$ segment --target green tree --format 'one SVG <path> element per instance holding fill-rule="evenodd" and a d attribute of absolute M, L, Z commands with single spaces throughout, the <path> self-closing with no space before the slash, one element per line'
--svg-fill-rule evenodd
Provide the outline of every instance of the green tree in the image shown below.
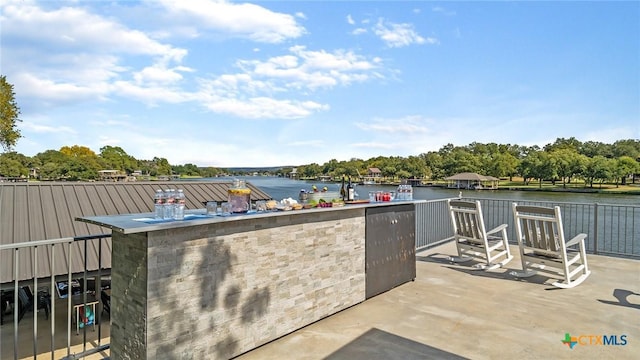
<path fill-rule="evenodd" d="M 402 171 L 405 171 L 407 174 L 398 173 L 398 175 L 401 179 L 412 178 L 417 178 L 421 179 L 431 174 L 430 173 L 427 168 L 424 161 L 420 157 L 416 156 L 410 156 L 405 160 L 403 162 L 402 167 Z"/>
<path fill-rule="evenodd" d="M 163 158 L 154 157 L 152 161 L 153 171 L 156 173 L 151 175 L 170 175 L 171 173 L 171 166 L 168 161 L 167 159 Z"/>
<path fill-rule="evenodd" d="M 11 151 L 16 144 L 18 140 L 22 137 L 20 131 L 17 127 L 17 122 L 23 121 L 18 118 L 20 114 L 20 110 L 15 100 L 15 95 L 13 89 L 13 85 L 7 82 L 6 76 L 2 75 L 0 78 L 0 144 L 5 152 Z"/>
<path fill-rule="evenodd" d="M 588 161 L 584 173 L 585 179 L 591 188 L 593 188 L 593 183 L 599 179 L 601 188 L 602 183 L 611 177 L 611 165 L 610 160 L 600 155 L 596 155 Z"/>
<path fill-rule="evenodd" d="M 62 176 L 63 171 L 61 164 L 53 162 L 46 162 L 39 167 L 40 171 L 39 172 L 39 178 L 42 180 L 59 180 Z"/>
<path fill-rule="evenodd" d="M 31 158 L 19 153 L 15 152 L 6 152 L 0 154 L 0 174 L 9 177 L 27 177 L 29 174 L 29 169 L 34 167 L 34 160 Z"/>
<path fill-rule="evenodd" d="M 100 149 L 100 157 L 102 158 L 105 168 L 111 170 L 119 170 L 129 174 L 136 170 L 140 170 L 138 162 L 134 157 L 127 154 L 121 147 L 115 146 L 105 146 Z"/>
<path fill-rule="evenodd" d="M 442 161 L 443 163 L 442 156 L 437 152 L 427 152 L 429 153 L 424 153 L 418 156 L 424 161 L 427 171 L 426 176 L 427 176 L 433 179 L 440 179 L 444 178 L 444 174 L 442 168 Z"/>
<path fill-rule="evenodd" d="M 320 165 L 316 163 L 311 164 L 299 167 L 298 170 L 301 174 L 301 176 L 308 178 L 314 178 L 318 176 L 322 173 L 322 169 Z"/>
<path fill-rule="evenodd" d="M 86 162 L 81 158 L 69 157 L 62 167 L 62 177 L 66 180 L 72 181 L 87 180 L 94 180 L 98 178 L 98 171 L 87 162 Z"/>
<path fill-rule="evenodd" d="M 563 184 L 563 188 L 566 188 L 567 182 L 570 182 L 572 177 L 581 171 L 581 156 L 574 147 L 567 147 L 565 148 L 559 148 L 549 153 L 550 156 L 555 164 L 557 174 L 561 179 Z"/>
<path fill-rule="evenodd" d="M 536 170 L 536 177 L 539 181 L 539 187 L 541 187 L 542 183 L 545 179 L 550 179 L 554 185 L 556 180 L 558 177 L 558 168 L 557 164 L 556 159 L 546 152 L 543 151 L 538 154 L 540 155 Z"/>
<path fill-rule="evenodd" d="M 68 156 L 56 150 L 48 150 L 34 155 L 34 160 L 40 170 L 39 173 L 40 180 L 58 180 L 62 178 L 64 172 L 63 170 L 63 166 L 68 160 Z"/>
<path fill-rule="evenodd" d="M 584 155 L 590 158 L 592 158 L 599 155 L 607 158 L 611 158 L 613 156 L 612 145 L 600 142 L 594 141 L 588 141 L 583 143 L 579 150 L 579 153 Z"/>
<path fill-rule="evenodd" d="M 519 167 L 519 171 L 525 180 L 526 185 L 532 179 L 538 179 L 539 187 L 542 187 L 542 182 L 546 179 L 553 179 L 557 177 L 557 168 L 554 159 L 547 152 L 541 151 L 530 151 L 522 161 Z"/>
<path fill-rule="evenodd" d="M 640 170 L 640 164 L 631 157 L 629 156 L 622 156 L 615 160 L 615 164 L 613 170 L 615 177 L 620 180 L 621 185 L 626 185 L 626 180 L 628 176 L 634 174 Z M 616 187 L 618 187 L 618 181 L 616 181 Z"/>
<path fill-rule="evenodd" d="M 18 177 L 24 177 L 28 176 L 29 169 L 26 167 L 19 161 L 8 154 L 12 153 L 5 153 L 0 155 L 0 176 L 17 178 Z"/>
<path fill-rule="evenodd" d="M 201 176 L 206 177 L 215 177 L 223 172 L 223 171 L 217 168 L 213 167 L 207 167 L 203 168 L 199 168 L 199 169 Z"/>
<path fill-rule="evenodd" d="M 480 172 L 481 167 L 481 159 L 479 156 L 472 153 L 466 149 L 461 147 L 457 147 L 450 151 L 447 155 L 443 156 L 443 161 L 442 165 L 445 176 L 450 176 L 464 172 Z"/>
<path fill-rule="evenodd" d="M 73 169 L 73 176 L 66 174 L 70 177 L 73 177 L 74 179 L 93 180 L 98 178 L 98 171 L 103 168 L 102 159 L 93 151 L 87 147 L 83 146 L 76 145 L 72 146 L 65 146 L 60 149 L 61 153 L 77 161 L 71 161 L 67 166 L 71 169 Z"/>
<path fill-rule="evenodd" d="M 553 152 L 558 150 L 562 150 L 577 151 L 582 147 L 582 143 L 574 137 L 570 137 L 569 139 L 561 138 L 557 138 L 553 144 L 549 144 L 544 147 L 543 150 L 549 152 Z"/>
<path fill-rule="evenodd" d="M 339 165 L 337 160 L 335 159 L 331 159 L 323 165 L 322 173 L 327 175 L 334 176 L 341 175 L 339 174 L 334 174 L 336 169 Z"/>
<path fill-rule="evenodd" d="M 189 163 L 188 163 L 184 165 L 184 174 L 190 176 L 199 176 L 200 174 L 200 172 L 198 168 L 195 164 Z"/>
<path fill-rule="evenodd" d="M 628 139 L 626 140 L 619 140 L 613 143 L 612 148 L 612 152 L 614 157 L 618 158 L 623 156 L 627 156 L 633 158 L 631 159 L 636 159 L 640 158 L 640 140 L 632 139 Z"/>
<path fill-rule="evenodd" d="M 491 160 L 491 161 L 486 168 L 489 175 L 497 177 L 501 177 L 508 176 L 511 182 L 513 176 L 517 173 L 518 166 L 520 162 L 520 160 L 512 154 L 508 152 L 502 152 L 495 155 Z"/>

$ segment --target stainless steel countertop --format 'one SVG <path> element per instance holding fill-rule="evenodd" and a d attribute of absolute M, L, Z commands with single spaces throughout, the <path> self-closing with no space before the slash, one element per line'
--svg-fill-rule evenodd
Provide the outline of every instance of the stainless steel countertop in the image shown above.
<path fill-rule="evenodd" d="M 411 201 L 402 201 L 380 202 L 357 204 L 348 204 L 339 207 L 304 209 L 300 210 L 256 212 L 245 214 L 235 214 L 227 216 L 214 215 L 214 216 L 206 215 L 206 209 L 201 209 L 187 210 L 185 213 L 185 220 L 155 220 L 153 213 L 130 214 L 118 215 L 98 216 L 78 217 L 74 220 L 102 226 L 124 234 L 130 234 L 201 225 L 220 223 L 278 216 L 293 216 L 330 211 L 345 211 L 375 207 L 392 206 L 425 202 L 425 200 L 415 200 Z"/>

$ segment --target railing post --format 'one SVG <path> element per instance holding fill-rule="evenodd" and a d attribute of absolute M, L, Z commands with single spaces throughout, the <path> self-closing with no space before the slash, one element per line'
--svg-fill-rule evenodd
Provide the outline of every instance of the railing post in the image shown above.
<path fill-rule="evenodd" d="M 39 302 L 38 299 L 38 246 L 34 246 L 33 276 L 34 274 L 34 287 L 32 292 L 33 298 L 33 311 L 34 315 L 33 320 L 33 358 L 36 359 L 37 353 L 37 342 L 38 328 L 37 323 L 38 319 L 37 315 Z"/>
<path fill-rule="evenodd" d="M 19 299 L 18 295 L 19 287 L 19 250 L 20 249 L 16 248 L 14 253 L 14 257 L 15 267 L 14 272 L 15 276 L 14 281 L 14 320 L 13 318 L 14 324 L 14 359 L 18 359 L 18 328 L 19 306 Z"/>
<path fill-rule="evenodd" d="M 598 203 L 595 203 L 594 206 L 594 222 L 593 220 L 594 226 L 594 237 L 593 235 L 594 243 L 594 254 L 597 255 L 598 253 L 598 211 Z"/>
<path fill-rule="evenodd" d="M 50 348 L 51 356 L 51 360 L 54 360 L 55 344 L 55 297 L 56 293 L 55 270 L 55 251 L 57 248 L 55 244 L 51 244 L 51 249 L 50 275 L 50 295 L 51 305 L 50 318 L 51 340 Z"/>

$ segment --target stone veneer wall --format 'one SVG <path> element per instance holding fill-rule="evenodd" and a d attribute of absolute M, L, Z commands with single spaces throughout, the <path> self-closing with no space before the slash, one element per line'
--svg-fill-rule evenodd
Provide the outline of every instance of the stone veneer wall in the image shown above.
<path fill-rule="evenodd" d="M 148 270 L 147 261 L 147 233 L 125 235 L 113 231 L 112 236 L 112 271 L 112 276 L 111 288 L 112 292 L 111 301 L 111 339 L 110 350 L 112 359 L 142 359 L 135 354 L 144 354 L 146 341 L 146 314 Z M 117 295 L 124 293 L 124 297 Z"/>
<path fill-rule="evenodd" d="M 111 358 L 116 359 L 204 359 L 233 357 L 334 313 L 364 301 L 365 297 L 365 224 L 364 209 L 301 213 L 289 215 L 258 218 L 166 230 L 143 234 L 125 236 L 113 233 L 113 273 Z"/>

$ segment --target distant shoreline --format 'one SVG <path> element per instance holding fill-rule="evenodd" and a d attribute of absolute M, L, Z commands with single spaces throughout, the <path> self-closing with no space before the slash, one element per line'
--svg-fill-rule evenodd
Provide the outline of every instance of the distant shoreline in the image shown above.
<path fill-rule="evenodd" d="M 629 185 L 617 188 L 613 187 L 598 188 L 580 187 L 571 187 L 563 188 L 560 184 L 553 187 L 546 186 L 541 188 L 529 186 L 516 186 L 503 185 L 493 189 L 488 188 L 482 189 L 459 189 L 459 190 L 474 191 L 478 191 L 480 192 L 489 190 L 502 191 L 519 191 L 542 192 L 552 193 L 556 192 L 567 193 L 577 193 L 600 194 L 617 194 L 640 195 L 640 184 L 636 184 L 635 186 Z M 458 190 L 457 188 L 449 188 L 444 185 L 420 185 L 417 187 L 433 187 L 447 189 Z"/>

